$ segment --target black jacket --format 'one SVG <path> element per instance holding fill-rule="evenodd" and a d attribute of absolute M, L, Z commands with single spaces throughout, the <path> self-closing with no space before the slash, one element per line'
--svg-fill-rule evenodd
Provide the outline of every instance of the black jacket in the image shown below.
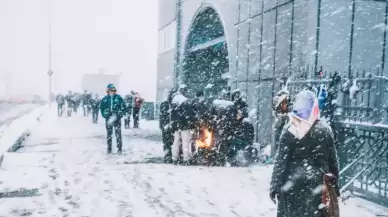
<path fill-rule="evenodd" d="M 166 100 L 167 101 L 162 102 L 160 106 L 159 121 L 159 127 L 162 131 L 167 130 L 167 125 L 169 125 L 171 121 L 170 118 L 171 111 L 170 110 L 170 102 Z"/>
<path fill-rule="evenodd" d="M 195 117 L 198 122 L 197 124 L 201 125 L 206 123 L 209 119 L 209 111 L 207 106 L 205 102 L 206 101 L 201 101 L 197 98 L 192 101 L 194 102 L 192 102 L 195 115 Z"/>
<path fill-rule="evenodd" d="M 99 99 L 94 98 L 90 100 L 90 104 L 92 109 L 96 111 L 96 110 L 98 111 L 100 104 L 100 99 Z"/>
<path fill-rule="evenodd" d="M 288 130 L 289 124 L 284 127 L 278 143 L 279 146 L 273 171 L 271 182 L 271 191 L 278 192 L 279 196 L 278 211 L 278 217 L 289 216 L 298 216 L 321 217 L 321 212 L 318 208 L 321 201 L 322 194 L 316 189 L 323 185 L 323 172 L 334 174 L 338 180 L 339 174 L 338 160 L 336 148 L 334 144 L 333 134 L 329 126 L 324 121 L 316 121 L 305 137 L 300 140 L 296 139 Z M 338 192 L 339 187 L 337 184 L 335 187 Z"/>
<path fill-rule="evenodd" d="M 243 118 L 247 118 L 248 116 L 248 104 L 245 99 L 241 98 L 237 99 L 234 103 L 234 105 L 236 110 L 240 110 L 242 112 L 243 116 Z"/>
<path fill-rule="evenodd" d="M 133 108 L 133 105 L 134 97 L 131 93 L 130 95 L 126 95 L 124 98 L 125 103 L 127 108 L 129 109 Z"/>
<path fill-rule="evenodd" d="M 171 112 L 171 121 L 172 129 L 173 131 L 182 130 L 191 130 L 195 129 L 196 120 L 193 105 L 191 100 L 187 99 L 185 101 L 177 103 L 173 99 L 172 103 Z M 184 96 L 178 94 L 178 95 L 174 96 L 174 98 L 177 97 L 182 97 Z"/>
<path fill-rule="evenodd" d="M 234 129 L 234 125 L 236 122 L 236 113 L 232 102 L 228 100 L 221 100 L 217 99 L 213 101 L 213 103 L 210 115 L 211 123 L 211 128 L 215 133 L 215 134 L 220 136 L 221 137 L 225 137 L 221 139 L 223 140 L 229 140 L 233 134 Z"/>
<path fill-rule="evenodd" d="M 62 95 L 58 95 L 56 98 L 57 105 L 58 104 L 63 105 L 65 102 L 65 97 Z"/>
<path fill-rule="evenodd" d="M 278 114 L 275 120 L 274 128 L 275 142 L 274 150 L 271 151 L 273 155 L 276 153 L 278 147 L 277 147 L 280 136 L 283 130 L 283 128 L 287 123 L 289 120 L 289 118 L 287 114 Z"/>
<path fill-rule="evenodd" d="M 254 142 L 254 133 L 255 133 L 253 124 L 251 122 L 244 120 L 242 120 L 237 123 L 239 123 L 235 128 L 234 134 L 234 138 L 239 140 L 243 140 L 245 145 L 252 146 Z"/>

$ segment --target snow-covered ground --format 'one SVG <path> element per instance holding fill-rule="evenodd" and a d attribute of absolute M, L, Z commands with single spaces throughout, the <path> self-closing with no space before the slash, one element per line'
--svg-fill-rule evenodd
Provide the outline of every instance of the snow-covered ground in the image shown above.
<path fill-rule="evenodd" d="M 31 104 L 18 104 L 0 103 L 0 139 L 5 131 L 13 121 L 22 116 L 33 110 L 33 109 L 37 107 L 37 105 Z"/>
<path fill-rule="evenodd" d="M 55 118 L 55 112 L 50 112 L 42 117 L 39 125 L 33 130 L 30 138 L 18 153 L 6 153 L 0 173 L 0 216 L 8 217 L 17 216 L 49 216 L 132 217 L 185 217 L 228 216 L 254 217 L 258 216 L 269 217 L 276 217 L 276 206 L 268 199 L 268 192 L 271 167 L 257 166 L 250 168 L 212 168 L 195 166 L 185 167 L 162 164 L 162 146 L 156 122 L 144 122 L 140 124 L 144 129 L 134 129 L 124 130 L 124 156 L 106 155 L 104 124 L 92 125 L 90 117 L 77 116 L 70 118 Z M 345 204 L 341 203 L 341 217 L 364 217 L 387 216 L 388 210 L 360 199 L 351 198 Z"/>
<path fill-rule="evenodd" d="M 7 120 L 16 118 L 32 109 L 33 108 L 37 107 L 37 105 L 31 104 L 6 104 L 4 105 L 0 104 L 0 124 L 2 124 L 7 121 Z"/>

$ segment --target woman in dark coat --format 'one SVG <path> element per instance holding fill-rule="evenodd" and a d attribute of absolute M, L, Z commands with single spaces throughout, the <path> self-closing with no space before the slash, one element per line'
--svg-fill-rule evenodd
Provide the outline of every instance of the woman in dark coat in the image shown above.
<path fill-rule="evenodd" d="M 285 126 L 279 140 L 279 145 L 271 181 L 270 197 L 274 202 L 278 201 L 278 208 L 277 217 L 326 217 L 325 212 L 327 208 L 322 202 L 322 195 L 327 192 L 323 189 L 325 175 L 332 177 L 331 182 L 329 187 L 335 190 L 336 194 L 334 198 L 339 197 L 339 186 L 335 181 L 339 175 L 338 160 L 332 132 L 329 126 L 324 122 L 319 120 L 319 111 L 317 99 L 313 92 L 305 90 L 296 97 L 290 123 Z M 338 208 L 338 203 L 337 201 L 329 206 Z"/>

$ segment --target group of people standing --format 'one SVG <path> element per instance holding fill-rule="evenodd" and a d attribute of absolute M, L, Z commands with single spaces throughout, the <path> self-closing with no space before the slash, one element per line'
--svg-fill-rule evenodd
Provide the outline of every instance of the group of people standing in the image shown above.
<path fill-rule="evenodd" d="M 194 142 L 204 137 L 203 133 L 207 130 L 210 131 L 214 138 L 213 145 L 217 150 L 218 157 L 216 163 L 221 165 L 234 164 L 234 157 L 237 149 L 244 149 L 253 145 L 254 135 L 254 128 L 248 117 L 248 105 L 242 96 L 241 91 L 237 90 L 232 92 L 228 91 L 224 91 L 219 96 L 206 98 L 203 91 L 197 92 L 195 97 L 190 97 L 189 89 L 185 85 L 181 85 L 178 90 L 171 90 L 166 100 L 161 103 L 160 110 L 160 128 L 162 132 L 165 155 L 165 162 L 170 163 L 188 165 L 193 163 L 192 159 L 198 148 Z"/>
<path fill-rule="evenodd" d="M 326 115 L 328 110 L 333 110 L 331 93 L 323 87 L 314 89 L 304 89 L 292 98 L 287 90 L 280 90 L 273 101 L 273 108 L 276 119 L 274 126 L 275 143 L 274 148 L 276 155 L 270 186 L 270 199 L 278 205 L 277 217 L 297 216 L 320 217 L 339 217 L 338 197 L 340 196 L 339 177 L 339 165 L 334 135 L 331 128 L 330 117 Z M 204 97 L 204 93 L 200 90 L 195 97 L 190 97 L 189 89 L 183 85 L 177 90 L 172 90 L 165 101 L 160 105 L 160 128 L 162 132 L 165 155 L 165 162 L 170 163 L 187 165 L 191 163 L 192 156 L 195 151 L 195 141 L 202 137 L 203 127 L 208 129 L 214 134 L 214 145 L 221 154 L 220 163 L 233 163 L 233 158 L 239 146 L 245 149 L 254 143 L 254 128 L 249 118 L 248 106 L 239 90 L 231 91 L 224 91 L 216 98 Z M 321 118 L 321 114 L 325 114 L 325 118 Z"/>
<path fill-rule="evenodd" d="M 92 122 L 97 125 L 98 121 L 99 112 L 105 120 L 105 125 L 107 133 L 107 152 L 109 155 L 112 151 L 112 141 L 113 131 L 115 132 L 118 154 L 122 154 L 122 145 L 121 124 L 123 117 L 125 129 L 129 129 L 131 117 L 132 116 L 134 124 L 133 125 L 134 128 L 139 128 L 139 121 L 140 111 L 144 100 L 140 95 L 140 94 L 134 91 L 122 98 L 118 93 L 114 84 L 109 84 L 106 89 L 107 95 L 101 99 L 98 94 L 93 94 L 85 90 L 83 94 L 73 93 L 70 91 L 66 96 L 60 95 L 62 94 L 57 95 L 56 99 L 58 107 L 58 117 L 62 116 L 65 106 L 67 107 L 67 116 L 71 117 L 73 113 L 77 113 L 78 109 L 82 105 L 84 116 L 88 116 L 91 112 L 92 116 Z"/>
<path fill-rule="evenodd" d="M 92 116 L 92 119 L 93 123 L 97 123 L 98 119 L 98 113 L 99 109 L 100 99 L 99 95 L 97 94 L 88 93 L 86 89 L 83 94 L 78 93 L 74 93 L 70 90 L 67 95 L 58 94 L 56 98 L 58 116 L 60 117 L 62 116 L 66 106 L 67 110 L 67 117 L 71 117 L 73 113 L 76 115 L 80 107 L 82 107 L 83 113 L 84 116 L 88 116 L 91 112 Z"/>

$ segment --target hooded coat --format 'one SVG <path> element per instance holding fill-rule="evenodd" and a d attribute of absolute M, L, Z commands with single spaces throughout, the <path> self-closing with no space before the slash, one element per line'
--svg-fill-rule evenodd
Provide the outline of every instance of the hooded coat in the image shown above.
<path fill-rule="evenodd" d="M 319 208 L 322 198 L 321 188 L 323 184 L 324 173 L 331 173 L 338 177 L 339 173 L 337 153 L 334 144 L 333 135 L 329 126 L 325 123 L 318 120 L 312 127 L 306 136 L 300 140 L 296 139 L 285 127 L 279 141 L 279 148 L 277 154 L 271 181 L 271 191 L 275 191 L 279 195 L 278 200 L 278 208 L 277 217 L 301 216 L 312 217 L 322 217 L 322 209 Z M 336 191 L 339 192 L 339 187 L 336 183 Z"/>
<path fill-rule="evenodd" d="M 278 208 L 277 217 L 303 216 L 310 217 L 323 217 L 324 211 L 322 207 L 322 187 L 324 183 L 324 175 L 331 172 L 338 180 L 339 174 L 338 159 L 332 131 L 327 123 L 319 120 L 318 106 L 317 100 L 315 96 L 311 97 L 311 93 L 302 91 L 294 104 L 295 105 L 293 113 L 294 117 L 303 118 L 303 121 L 313 123 L 305 135 L 301 137 L 295 134 L 295 123 L 291 122 L 284 127 L 278 142 L 278 148 L 275 163 L 271 180 L 271 187 L 270 191 L 278 194 Z M 339 197 L 339 187 L 337 183 L 333 183 L 335 190 Z M 303 106 L 304 102 L 308 106 Z M 303 132 L 300 128 L 298 132 Z M 300 99 L 306 97 L 308 99 Z"/>
<path fill-rule="evenodd" d="M 101 101 L 100 106 L 101 114 L 103 118 L 107 119 L 113 116 L 114 115 L 116 115 L 117 118 L 120 119 L 125 115 L 125 103 L 123 99 L 120 95 L 116 94 L 115 94 L 111 96 L 110 95 L 106 95 Z"/>

